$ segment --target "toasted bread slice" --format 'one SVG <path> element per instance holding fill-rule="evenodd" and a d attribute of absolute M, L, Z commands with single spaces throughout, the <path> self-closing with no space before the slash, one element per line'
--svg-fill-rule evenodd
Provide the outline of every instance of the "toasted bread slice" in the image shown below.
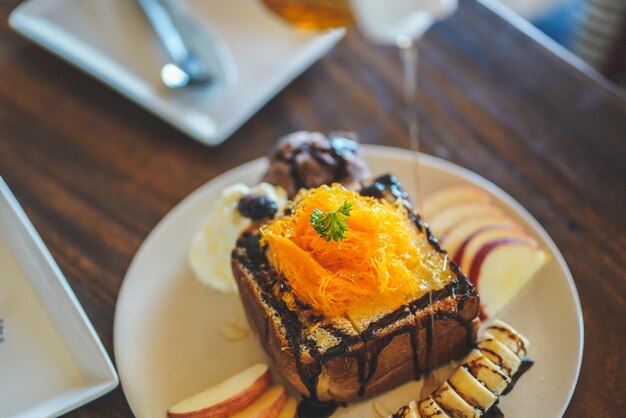
<path fill-rule="evenodd" d="M 321 400 L 357 398 L 359 377 L 354 371 L 359 369 L 357 353 L 363 352 L 364 343 L 349 321 L 343 317 L 323 318 L 311 314 L 307 306 L 301 305 L 302 309 L 298 311 L 290 310 L 277 294 L 277 289 L 283 281 L 280 276 L 269 264 L 260 245 L 258 235 L 247 233 L 240 238 L 232 258 L 232 268 L 240 289 L 240 295 L 249 323 L 259 336 L 264 349 L 274 361 L 277 369 L 300 393 L 307 397 Z"/>
<path fill-rule="evenodd" d="M 309 306 L 296 300 L 297 308 L 289 309 L 281 293 L 291 291 L 286 281 L 271 265 L 260 242 L 258 228 L 253 227 L 241 236 L 232 255 L 232 266 L 249 323 L 258 335 L 265 350 L 274 361 L 277 370 L 304 396 L 315 400 L 348 402 L 376 395 L 466 354 L 470 349 L 476 337 L 478 306 L 478 294 L 453 261 L 444 260 L 447 256 L 410 206 L 408 198 L 395 178 L 385 175 L 363 189 L 363 193 L 379 198 L 396 199 L 406 205 L 407 213 L 423 233 L 428 256 L 445 264 L 447 281 L 423 296 L 411 301 L 390 312 L 378 307 L 375 300 L 364 304 L 341 317 L 323 317 L 315 314 Z"/>

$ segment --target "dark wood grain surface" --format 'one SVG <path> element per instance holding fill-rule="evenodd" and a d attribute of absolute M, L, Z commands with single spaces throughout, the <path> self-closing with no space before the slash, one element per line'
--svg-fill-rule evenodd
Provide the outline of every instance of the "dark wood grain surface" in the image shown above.
<path fill-rule="evenodd" d="M 61 267 L 111 356 L 114 307 L 124 274 L 139 245 L 156 223 L 177 203 L 197 187 L 232 167 L 262 155 L 279 136 L 300 129 L 328 131 L 340 128 L 356 130 L 364 142 L 409 147 L 402 119 L 399 63 L 394 49 L 370 46 L 354 33 L 291 84 L 222 145 L 212 150 L 194 142 L 79 71 L 10 32 L 6 19 L 19 0 L 0 1 L 0 173 L 14 192 Z M 469 168 L 505 189 L 534 215 L 554 239 L 572 270 L 580 295 L 585 321 L 585 356 L 578 385 L 566 417 L 600 417 L 625 415 L 626 279 L 626 100 L 598 75 L 580 65 L 576 68 L 482 5 L 466 0 L 453 18 L 437 26 L 427 36 L 420 49 L 420 116 L 423 150 Z M 78 417 L 120 417 L 133 416 L 120 388 L 68 415 Z"/>

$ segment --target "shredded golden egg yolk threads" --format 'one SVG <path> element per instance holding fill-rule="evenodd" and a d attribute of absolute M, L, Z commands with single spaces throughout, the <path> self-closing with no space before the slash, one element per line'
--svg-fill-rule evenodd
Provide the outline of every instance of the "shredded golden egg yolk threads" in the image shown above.
<path fill-rule="evenodd" d="M 359 195 L 338 184 L 334 184 L 303 192 L 296 197 L 292 215 L 277 218 L 261 228 L 263 243 L 268 246 L 268 255 L 275 269 L 283 274 L 298 298 L 323 314 L 331 316 L 340 316 L 361 303 L 375 298 L 378 306 L 394 309 L 442 285 L 441 281 L 450 278 L 441 276 L 440 256 L 428 244 L 425 236 L 419 232 L 407 215 L 406 209 L 402 205 Z M 309 220 L 314 208 L 324 212 L 336 211 L 346 200 L 353 206 L 347 222 L 348 229 L 342 241 L 326 241 L 314 229 Z M 438 268 L 439 274 L 432 273 Z"/>

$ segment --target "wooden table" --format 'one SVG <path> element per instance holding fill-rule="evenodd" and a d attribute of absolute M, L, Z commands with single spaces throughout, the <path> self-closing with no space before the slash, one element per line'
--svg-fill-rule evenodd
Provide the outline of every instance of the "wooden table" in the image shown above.
<path fill-rule="evenodd" d="M 61 267 L 112 357 L 113 310 L 124 274 L 139 245 L 156 223 L 178 202 L 196 188 L 226 170 L 263 154 L 280 135 L 301 129 L 328 131 L 339 128 L 356 130 L 364 142 L 409 147 L 402 118 L 399 63 L 394 49 L 370 46 L 354 33 L 278 95 L 226 142 L 213 150 L 194 142 L 104 86 L 12 33 L 6 24 L 9 13 L 20 0 L 0 1 L 0 173 L 11 187 Z M 423 150 L 466 167 L 496 183 L 526 207 L 550 233 L 570 267 L 579 290 L 584 314 L 586 340 L 583 368 L 567 417 L 614 417 L 626 410 L 625 357 L 626 241 L 626 100 L 611 85 L 583 65 L 561 58 L 543 46 L 547 43 L 531 31 L 523 31 L 474 0 L 463 0 L 458 14 L 429 32 L 420 50 L 420 113 Z M 133 416 L 120 388 L 68 415 L 79 417 L 116 417 Z"/>

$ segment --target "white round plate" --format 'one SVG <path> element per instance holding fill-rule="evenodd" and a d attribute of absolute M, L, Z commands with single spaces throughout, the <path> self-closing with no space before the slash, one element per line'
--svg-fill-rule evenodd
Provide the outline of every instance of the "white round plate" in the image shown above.
<path fill-rule="evenodd" d="M 203 224 L 222 188 L 236 182 L 256 184 L 268 165 L 266 159 L 257 159 L 231 170 L 204 185 L 181 202 L 150 233 L 133 260 L 121 288 L 115 313 L 114 336 L 115 358 L 124 392 L 135 415 L 141 418 L 165 417 L 167 409 L 173 404 L 259 361 L 267 361 L 265 354 L 253 335 L 236 342 L 224 337 L 224 332 L 231 322 L 245 324 L 245 317 L 238 295 L 226 295 L 210 290 L 195 280 L 185 260 L 192 234 Z M 513 325 L 531 340 L 530 355 L 536 363 L 520 380 L 513 391 L 501 399 L 500 406 L 507 418 L 536 417 L 550 418 L 562 416 L 572 395 L 578 377 L 583 351 L 583 321 L 577 292 L 569 270 L 556 246 L 546 232 L 528 212 L 502 190 L 478 175 L 438 158 L 423 155 L 419 158 L 421 183 L 425 193 L 453 184 L 470 183 L 487 190 L 501 208 L 524 226 L 551 255 L 551 260 L 538 275 L 498 316 Z M 374 175 L 391 172 L 397 175 L 410 193 L 413 189 L 415 156 L 409 151 L 379 146 L 364 146 Z M 372 400 L 365 401 L 337 411 L 335 417 L 375 417 L 374 408 L 383 413 L 390 412 L 419 396 L 420 382 L 411 382 Z"/>

